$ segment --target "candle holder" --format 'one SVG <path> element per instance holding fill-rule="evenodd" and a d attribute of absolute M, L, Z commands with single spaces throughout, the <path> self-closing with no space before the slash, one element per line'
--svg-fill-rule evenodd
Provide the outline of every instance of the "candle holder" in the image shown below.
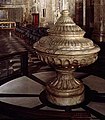
<path fill-rule="evenodd" d="M 32 17 L 33 17 L 32 24 L 36 27 L 40 26 L 39 25 L 39 2 L 36 0 L 35 0 L 31 9 Z"/>
<path fill-rule="evenodd" d="M 86 38 L 83 37 L 85 33 L 81 28 L 74 23 L 69 15 L 69 14 L 68 10 L 63 10 L 61 17 L 58 20 L 55 24 L 49 31 L 49 36 L 42 37 L 39 41 L 34 44 L 34 47 L 39 59 L 44 62 L 55 68 L 57 74 L 56 78 L 51 80 L 46 83 L 46 92 L 48 101 L 49 101 L 54 104 L 62 106 L 69 106 L 76 105 L 84 101 L 84 92 L 85 92 L 84 88 L 84 84 L 80 81 L 74 78 L 73 73 L 76 68 L 86 66 L 91 64 L 95 62 L 98 57 L 97 53 L 99 52 L 100 48 L 91 41 L 90 39 Z"/>
<path fill-rule="evenodd" d="M 32 24 L 36 27 L 40 26 L 39 25 L 39 13 L 32 13 L 33 19 L 33 20 Z"/>
<path fill-rule="evenodd" d="M 40 26 L 43 27 L 47 27 L 48 25 L 48 23 L 46 21 L 46 8 L 44 8 L 43 11 L 43 15 L 40 21 Z"/>

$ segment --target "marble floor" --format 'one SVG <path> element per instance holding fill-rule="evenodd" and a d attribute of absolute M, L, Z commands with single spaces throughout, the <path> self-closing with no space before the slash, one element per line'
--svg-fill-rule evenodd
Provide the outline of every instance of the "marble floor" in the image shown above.
<path fill-rule="evenodd" d="M 0 86 L 0 94 L 33 94 L 37 96 L 33 97 L 4 97 L 0 97 L 0 101 L 14 105 L 19 106 L 25 107 L 28 108 L 34 108 L 42 104 L 43 104 L 39 97 L 41 93 L 42 93 L 45 88 L 44 83 L 45 83 L 49 80 L 54 78 L 56 74 L 54 71 L 46 71 L 46 69 L 49 67 L 47 66 L 43 66 L 43 67 L 39 69 L 45 69 L 45 70 L 45 71 L 33 73 L 32 75 L 36 77 L 34 78 L 37 80 L 32 80 L 32 79 L 26 76 L 24 76 L 11 80 L 11 81 L 4 84 Z M 88 86 L 89 86 L 90 89 L 96 91 L 100 93 L 105 93 L 105 80 L 96 76 L 92 75 L 90 75 L 82 79 L 83 83 Z M 105 115 L 105 103 L 101 102 L 102 103 L 92 101 L 91 103 L 91 100 L 87 106 L 100 113 L 104 115 Z M 62 109 L 58 109 L 47 105 L 40 107 L 40 110 L 48 110 L 61 111 L 65 111 Z M 77 77 L 85 75 L 87 73 L 76 72 L 75 75 Z M 83 108 L 79 108 L 77 109 L 73 109 L 73 111 L 84 111 L 84 109 Z M 96 120 L 96 117 L 92 116 L 92 119 L 94 120 L 94 119 Z"/>

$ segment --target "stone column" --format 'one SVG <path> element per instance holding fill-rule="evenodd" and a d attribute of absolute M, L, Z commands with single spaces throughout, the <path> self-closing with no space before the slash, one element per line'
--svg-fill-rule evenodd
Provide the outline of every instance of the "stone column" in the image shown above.
<path fill-rule="evenodd" d="M 87 31 L 91 28 L 93 27 L 94 21 L 94 0 L 86 0 L 86 31 Z"/>
<path fill-rule="evenodd" d="M 98 42 L 105 42 L 105 0 L 94 0 L 94 29 L 92 37 L 93 39 L 94 40 Z"/>
<path fill-rule="evenodd" d="M 83 27 L 83 0 L 75 0 L 75 20 L 76 24 L 80 26 L 81 27 Z"/>
<path fill-rule="evenodd" d="M 91 39 L 92 34 L 93 30 L 94 22 L 94 0 L 83 0 L 83 28 L 86 32 L 85 37 L 87 37 Z"/>

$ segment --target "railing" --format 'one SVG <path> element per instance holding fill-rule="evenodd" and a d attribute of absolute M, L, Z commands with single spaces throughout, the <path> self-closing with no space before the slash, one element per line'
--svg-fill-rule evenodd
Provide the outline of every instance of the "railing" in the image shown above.
<path fill-rule="evenodd" d="M 12 22 L 10 21 L 11 22 L 1 21 L 0 24 L 0 29 L 15 29 L 16 27 L 16 22 Z"/>

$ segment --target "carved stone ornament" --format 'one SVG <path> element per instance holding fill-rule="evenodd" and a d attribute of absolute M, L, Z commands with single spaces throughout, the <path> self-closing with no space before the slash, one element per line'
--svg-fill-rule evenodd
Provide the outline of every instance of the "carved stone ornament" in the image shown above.
<path fill-rule="evenodd" d="M 84 87 L 83 83 L 78 80 L 74 78 L 73 73 L 74 70 L 79 67 L 86 66 L 95 62 L 98 57 L 97 53 L 101 50 L 100 49 L 97 45 L 93 44 L 93 43 L 90 39 L 86 38 L 83 37 L 85 33 L 80 27 L 75 24 L 69 15 L 69 14 L 68 10 L 63 10 L 61 16 L 55 24 L 49 31 L 49 35 L 41 38 L 39 41 L 34 44 L 34 47 L 39 59 L 44 62 L 55 68 L 57 74 L 56 78 L 49 81 L 46 85 L 46 90 L 47 98 L 51 103 L 62 106 L 69 106 L 76 105 L 84 101 Z"/>

